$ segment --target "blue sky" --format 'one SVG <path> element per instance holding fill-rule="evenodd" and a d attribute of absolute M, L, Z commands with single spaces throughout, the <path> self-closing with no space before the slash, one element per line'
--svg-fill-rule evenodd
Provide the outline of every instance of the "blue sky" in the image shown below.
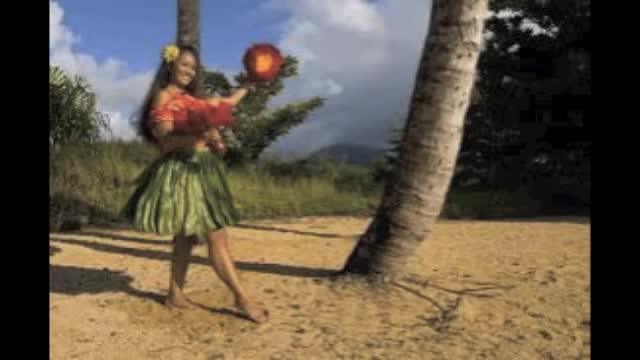
<path fill-rule="evenodd" d="M 157 65 L 157 55 L 164 44 L 175 41 L 176 29 L 176 0 L 131 1 L 126 0 L 93 1 L 59 0 L 58 2 L 65 10 L 65 22 L 71 29 L 80 29 L 80 39 L 76 46 L 77 50 L 91 54 L 99 61 L 104 61 L 110 57 L 125 59 L 131 71 L 144 71 Z M 278 38 L 278 27 L 287 16 L 283 11 L 268 11 L 260 1 L 252 0 L 242 0 L 226 1 L 224 7 L 217 6 L 221 1 L 202 0 L 201 5 L 201 28 L 202 54 L 205 63 L 232 69 L 238 68 L 243 51 L 253 42 L 275 42 Z"/>
<path fill-rule="evenodd" d="M 273 101 L 272 106 L 320 95 L 327 99 L 325 106 L 311 114 L 304 123 L 279 140 L 270 150 L 282 153 L 294 152 L 303 154 L 334 143 L 351 143 L 380 147 L 386 146 L 391 128 L 401 126 L 408 106 L 418 61 L 428 26 L 430 0 L 241 0 L 225 1 L 201 0 L 201 42 L 204 64 L 212 68 L 233 73 L 241 68 L 240 60 L 246 48 L 256 42 L 271 42 L 287 54 L 295 56 L 300 60 L 299 76 L 286 82 L 284 91 Z M 175 40 L 177 0 L 112 0 L 106 1 L 50 0 L 50 64 L 62 67 L 66 72 L 84 76 L 96 92 L 99 110 L 110 116 L 112 128 L 117 137 L 129 138 L 135 135 L 128 119 L 140 103 L 159 60 L 162 46 Z"/>

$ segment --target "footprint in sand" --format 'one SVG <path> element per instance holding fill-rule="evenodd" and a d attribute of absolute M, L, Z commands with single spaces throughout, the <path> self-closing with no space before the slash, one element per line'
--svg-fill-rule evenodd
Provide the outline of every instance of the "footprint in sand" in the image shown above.
<path fill-rule="evenodd" d="M 558 280 L 556 274 L 553 270 L 548 270 L 545 274 L 544 280 L 541 283 L 541 285 L 548 286 L 548 285 L 557 283 Z"/>
<path fill-rule="evenodd" d="M 549 341 L 553 339 L 552 335 L 547 331 L 545 330 L 539 330 L 538 332 L 540 336 L 544 338 L 545 340 L 549 340 Z"/>

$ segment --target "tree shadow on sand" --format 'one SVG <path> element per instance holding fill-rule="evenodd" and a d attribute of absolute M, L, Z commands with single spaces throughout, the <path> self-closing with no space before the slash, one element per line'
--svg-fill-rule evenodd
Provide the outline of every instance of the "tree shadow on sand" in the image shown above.
<path fill-rule="evenodd" d="M 164 306 L 165 295 L 158 293 L 139 290 L 131 286 L 133 278 L 121 271 L 115 271 L 107 269 L 95 269 L 72 266 L 54 265 L 50 265 L 49 275 L 50 279 L 49 285 L 50 289 L 50 293 L 55 293 L 75 296 L 83 294 L 118 293 L 124 293 L 145 300 L 154 302 Z M 197 305 L 201 308 L 215 314 L 219 314 L 236 317 L 244 319 L 248 319 L 245 315 L 239 312 L 222 308 L 214 308 L 198 304 Z"/>
<path fill-rule="evenodd" d="M 269 263 L 258 263 L 237 261 L 236 264 L 239 270 L 257 272 L 261 273 L 285 276 L 307 278 L 318 278 L 329 277 L 337 273 L 338 270 L 330 269 L 313 268 L 300 266 Z M 169 261 L 172 255 L 168 252 L 147 249 L 141 249 L 119 246 L 81 239 L 75 238 L 50 238 L 50 241 L 55 242 L 84 246 L 93 250 L 120 254 L 154 260 L 158 260 Z M 208 258 L 192 255 L 191 262 L 196 264 L 210 266 Z M 113 240 L 109 236 L 107 240 Z"/>
<path fill-rule="evenodd" d="M 590 216 L 548 216 L 546 217 L 515 218 L 511 219 L 508 218 L 504 219 L 496 219 L 491 221 L 514 223 L 538 223 L 542 224 L 547 223 L 553 223 L 555 224 L 560 223 L 580 225 L 591 225 L 591 220 Z"/>
<path fill-rule="evenodd" d="M 284 233 L 289 233 L 299 235 L 312 236 L 316 237 L 329 238 L 339 238 L 350 237 L 344 235 L 332 233 L 322 233 L 307 231 L 296 230 L 278 227 L 243 224 L 239 224 L 234 227 L 245 229 L 264 231 L 268 231 Z"/>
<path fill-rule="evenodd" d="M 126 236 L 118 235 L 103 231 L 83 231 L 78 234 L 82 234 L 84 236 L 88 236 L 107 239 L 115 241 L 121 241 L 135 243 L 145 245 L 169 245 L 173 242 L 170 240 L 154 240 L 143 237 L 130 236 Z"/>
<path fill-rule="evenodd" d="M 459 312 L 462 301 L 465 297 L 470 297 L 484 299 L 490 299 L 516 288 L 512 285 L 505 285 L 487 282 L 468 282 L 474 287 L 466 287 L 458 289 L 454 289 L 438 285 L 426 278 L 420 276 L 412 275 L 403 278 L 400 282 L 394 282 L 393 285 L 397 288 L 412 294 L 430 303 L 438 309 L 438 313 L 434 316 L 430 317 L 419 316 L 425 325 L 440 333 L 449 332 L 451 322 L 459 316 Z M 423 292 L 431 288 L 442 292 L 454 295 L 455 299 L 448 304 L 441 304 Z M 419 289 L 413 288 L 408 285 L 417 285 Z"/>
<path fill-rule="evenodd" d="M 60 248 L 53 246 L 50 245 L 49 248 L 49 255 L 50 257 L 53 256 L 59 252 L 63 251 Z"/>
<path fill-rule="evenodd" d="M 159 239 L 155 240 L 144 237 L 130 236 L 123 236 L 118 234 L 114 234 L 107 231 L 84 230 L 80 232 L 83 235 L 101 238 L 106 238 L 117 241 L 123 241 L 141 244 L 144 245 L 167 245 L 172 243 L 172 240 Z M 331 233 L 322 233 L 307 231 L 303 231 L 277 227 L 242 224 L 234 226 L 237 227 L 235 228 L 262 231 L 267 231 L 284 233 L 325 238 L 343 238 L 354 237 L 358 235 L 347 236 Z M 120 227 L 113 227 L 117 230 L 122 230 L 127 229 Z"/>

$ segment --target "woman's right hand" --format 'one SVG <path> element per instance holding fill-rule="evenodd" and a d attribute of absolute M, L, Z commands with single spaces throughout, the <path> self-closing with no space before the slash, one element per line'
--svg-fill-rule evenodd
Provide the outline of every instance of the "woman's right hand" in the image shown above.
<path fill-rule="evenodd" d="M 209 145 L 212 150 L 216 153 L 222 156 L 224 156 L 226 152 L 226 147 L 222 142 L 219 142 Z"/>
<path fill-rule="evenodd" d="M 218 97 L 210 97 L 205 100 L 208 104 L 215 107 L 219 105 L 222 98 Z"/>
<path fill-rule="evenodd" d="M 249 92 L 251 90 L 255 89 L 255 84 L 250 83 L 246 83 L 235 89 L 231 95 L 227 97 L 218 97 L 216 96 L 205 99 L 207 103 L 212 106 L 218 106 L 221 101 L 232 106 L 236 106 Z"/>

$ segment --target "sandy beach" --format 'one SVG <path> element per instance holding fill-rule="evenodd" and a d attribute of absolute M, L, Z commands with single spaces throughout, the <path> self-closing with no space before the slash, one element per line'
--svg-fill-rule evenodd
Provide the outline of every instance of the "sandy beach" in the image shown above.
<path fill-rule="evenodd" d="M 388 290 L 380 291 L 330 281 L 328 275 L 340 268 L 370 219 L 346 217 L 311 217 L 298 219 L 253 222 L 229 230 L 233 255 L 250 293 L 268 307 L 272 315 L 268 324 L 256 325 L 242 318 L 232 306 L 232 297 L 208 265 L 205 246 L 195 248 L 185 293 L 202 308 L 188 311 L 168 310 L 162 305 L 169 277 L 170 239 L 121 229 L 90 227 L 75 233 L 50 233 L 50 359 L 490 359 L 590 359 L 590 220 L 585 218 L 562 218 L 509 221 L 440 221 L 410 267 L 410 274 Z"/>

